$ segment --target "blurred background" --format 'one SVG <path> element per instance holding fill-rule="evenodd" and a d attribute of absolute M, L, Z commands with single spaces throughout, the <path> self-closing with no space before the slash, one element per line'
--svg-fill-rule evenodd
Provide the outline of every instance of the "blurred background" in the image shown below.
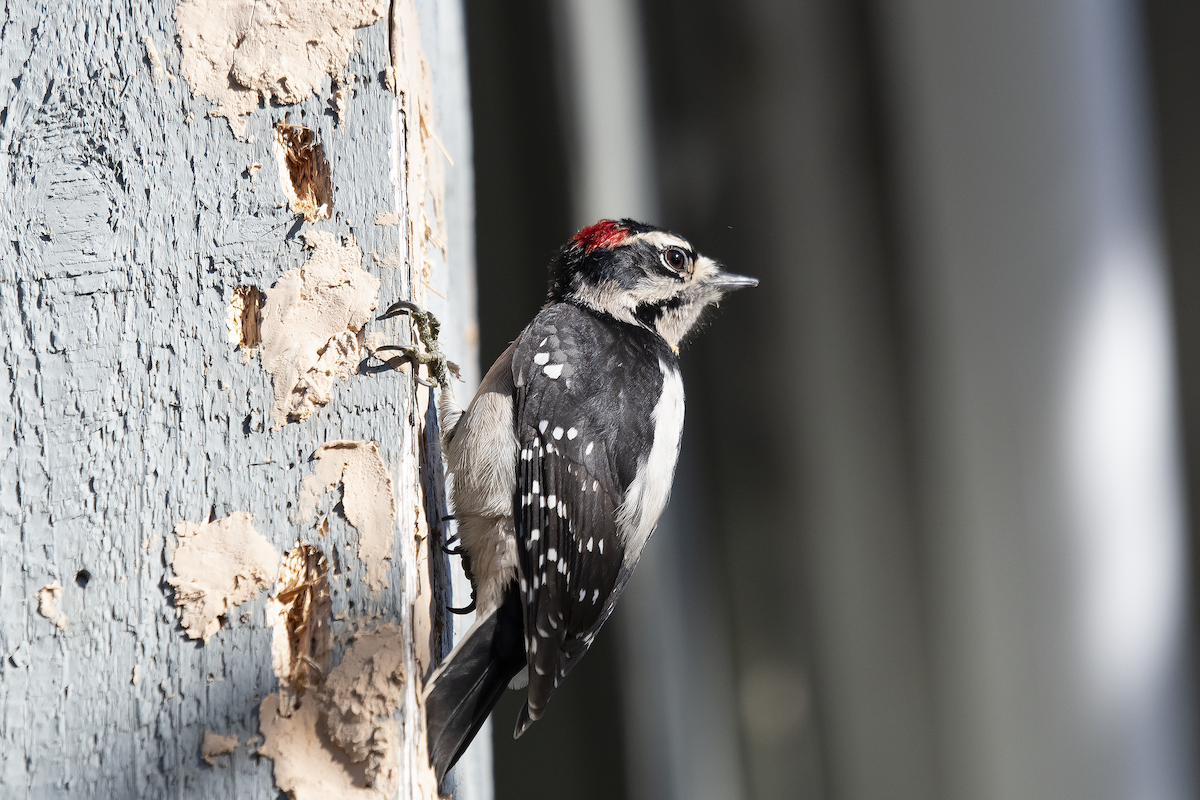
<path fill-rule="evenodd" d="M 601 217 L 634 217 L 666 226 L 761 286 L 732 296 L 682 356 L 689 411 L 673 500 L 616 614 L 539 722 L 517 743 L 510 734 L 522 698 L 510 692 L 492 717 L 497 798 L 718 799 L 1196 798 L 1196 515 L 1188 510 L 1200 497 L 1200 3 L 1180 0 L 466 0 L 474 138 L 479 314 L 485 368 L 541 307 L 549 257 L 578 227 Z"/>

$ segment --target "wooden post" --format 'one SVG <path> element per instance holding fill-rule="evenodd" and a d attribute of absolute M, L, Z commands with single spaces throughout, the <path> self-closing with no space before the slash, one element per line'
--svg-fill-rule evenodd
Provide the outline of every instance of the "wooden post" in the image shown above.
<path fill-rule="evenodd" d="M 3 796 L 190 797 L 436 797 L 426 758 L 419 695 L 422 679 L 450 645 L 448 561 L 435 544 L 444 507 L 432 395 L 411 368 L 382 370 L 370 352 L 382 343 L 420 344 L 408 317 L 379 322 L 377 313 L 403 298 L 440 314 L 443 348 L 464 367 L 465 395 L 477 379 L 474 324 L 471 161 L 461 9 L 455 0 L 336 0 L 319 6 L 300 0 L 189 0 L 147 8 L 78 1 L 10 6 L 0 32 L 0 348 L 5 378 L 0 390 L 0 792 Z"/>

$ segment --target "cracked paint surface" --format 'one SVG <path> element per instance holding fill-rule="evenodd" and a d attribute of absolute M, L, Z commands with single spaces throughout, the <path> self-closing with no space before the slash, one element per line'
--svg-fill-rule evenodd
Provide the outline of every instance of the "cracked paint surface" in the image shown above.
<path fill-rule="evenodd" d="M 262 368 L 271 376 L 274 394 L 270 414 L 277 428 L 291 420 L 306 420 L 318 406 L 331 402 L 333 382 L 346 377 L 357 368 L 362 344 L 360 333 L 378 304 L 379 280 L 362 269 L 362 253 L 352 236 L 341 242 L 328 232 L 311 231 L 303 235 L 312 252 L 303 267 L 286 271 L 268 291 L 260 327 Z"/>
<path fill-rule="evenodd" d="M 181 622 L 189 638 L 208 640 L 220 629 L 219 618 L 271 585 L 279 572 L 280 554 L 270 542 L 255 531 L 249 513 L 238 511 L 225 518 L 204 524 L 181 522 L 174 530 L 180 541 L 171 558 L 172 574 L 167 580 L 175 590 L 175 604 L 180 610 Z"/>
<path fill-rule="evenodd" d="M 314 448 L 325 441 L 374 439 L 393 476 L 397 530 L 413 531 L 417 471 L 412 377 L 393 372 L 332 381 L 329 402 L 301 422 L 272 428 L 273 378 L 256 363 L 242 363 L 255 341 L 250 303 L 235 309 L 231 342 L 227 313 L 237 287 L 267 289 L 289 270 L 304 270 L 315 249 L 304 242 L 312 226 L 391 260 L 366 267 L 381 281 L 380 297 L 431 304 L 452 339 L 470 317 L 470 157 L 445 174 L 455 189 L 445 205 L 458 284 L 435 249 L 417 272 L 407 240 L 412 208 L 396 185 L 410 165 L 395 162 L 397 98 L 378 77 L 393 63 L 388 25 L 354 28 L 345 75 L 358 75 L 343 125 L 329 112 L 330 80 L 286 108 L 271 100 L 239 118 L 247 136 L 236 140 L 225 120 L 207 117 L 214 103 L 187 83 L 173 5 L 19 4 L 11 4 L 0 30 L 0 50 L 17 71 L 4 85 L 0 184 L 0 320 L 0 531 L 0 585 L 0 794 L 35 797 L 278 797 L 269 760 L 252 757 L 261 700 L 277 691 L 266 589 L 228 610 L 207 645 L 183 631 L 170 582 L 177 523 L 219 520 L 241 510 L 252 513 L 255 531 L 281 552 L 303 537 L 329 554 L 335 634 L 331 662 L 338 664 L 346 629 L 368 619 L 401 622 L 408 592 L 399 562 L 414 549 L 410 536 L 399 537 L 388 589 L 368 590 L 357 531 L 334 513 L 326 536 L 295 524 L 299 491 Z M 272 168 L 272 127 L 285 116 L 313 130 L 325 145 L 337 201 L 332 218 L 309 224 L 288 209 Z M 470 154 L 464 88 L 455 111 L 437 97 L 438 133 L 452 154 Z M 439 93 L 466 82 L 454 58 L 431 47 L 430 73 Z M 439 26 L 458 6 L 440 3 L 422 20 L 426 41 L 447 43 L 460 34 Z M 202 758 L 206 731 L 247 742 L 209 767 Z M 50 620 L 39 615 L 39 591 L 57 580 L 64 586 Z M 359 333 L 381 332 L 395 342 L 397 325 L 368 322 Z M 396 209 L 400 225 L 374 225 L 380 209 Z"/>
<path fill-rule="evenodd" d="M 314 454 L 317 464 L 314 474 L 303 480 L 300 501 L 301 518 L 310 519 L 321 496 L 339 483 L 343 486 L 343 506 L 346 518 L 358 531 L 359 538 L 357 554 L 367 567 L 366 583 L 371 592 L 379 592 L 388 586 L 388 572 L 393 549 L 395 526 L 395 502 L 391 477 L 381 458 L 378 446 L 372 441 L 335 441 L 323 445 Z"/>
<path fill-rule="evenodd" d="M 183 0 L 175 10 L 176 28 L 183 54 L 181 73 L 195 94 L 205 96 L 215 104 L 208 114 L 226 118 L 238 139 L 246 137 L 246 122 L 241 116 L 255 111 L 263 103 L 295 104 L 320 90 L 327 75 L 340 82 L 356 43 L 354 29 L 375 23 L 386 13 L 387 3 L 382 0 L 275 0 L 269 3 L 252 0 Z"/>
<path fill-rule="evenodd" d="M 275 695 L 265 698 L 260 707 L 260 723 L 265 742 L 258 752 L 272 759 L 276 784 L 295 800 L 335 798 L 393 797 L 400 784 L 400 767 L 397 755 L 399 730 L 395 715 L 402 703 L 406 681 L 403 631 L 395 624 L 385 624 L 372 631 L 356 635 L 338 666 L 330 674 L 319 692 L 308 692 L 291 714 L 282 713 L 282 699 Z"/>
<path fill-rule="evenodd" d="M 217 766 L 221 763 L 217 759 L 221 756 L 229 755 L 235 751 L 239 743 L 238 735 L 234 734 L 223 736 L 206 730 L 201 749 L 202 759 L 211 766 Z"/>
<path fill-rule="evenodd" d="M 331 743 L 322 720 L 322 707 L 315 701 L 305 702 L 289 716 L 279 714 L 279 698 L 273 694 L 263 698 L 259 708 L 259 719 L 264 742 L 258 749 L 259 754 L 271 760 L 275 784 L 294 800 L 383 800 L 394 795 L 394 787 L 384 786 L 375 787 L 369 776 L 366 762 L 355 764 L 343 751 Z M 399 742 L 399 727 L 393 720 L 385 727 L 391 742 Z"/>

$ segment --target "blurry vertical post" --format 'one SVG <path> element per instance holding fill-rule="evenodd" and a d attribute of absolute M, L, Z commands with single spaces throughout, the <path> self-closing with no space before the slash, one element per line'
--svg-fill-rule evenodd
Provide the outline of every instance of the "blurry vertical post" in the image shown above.
<path fill-rule="evenodd" d="M 1062 797 L 1179 799 L 1195 796 L 1193 723 L 1187 674 L 1186 568 L 1170 311 L 1154 201 L 1136 4 L 1120 0 L 1091 3 L 975 4 L 970 10 L 931 0 L 889 0 L 881 5 L 892 60 L 901 184 L 912 277 L 910 313 L 915 321 L 922 506 L 930 549 L 930 598 L 939 712 L 939 754 L 946 797 Z"/>

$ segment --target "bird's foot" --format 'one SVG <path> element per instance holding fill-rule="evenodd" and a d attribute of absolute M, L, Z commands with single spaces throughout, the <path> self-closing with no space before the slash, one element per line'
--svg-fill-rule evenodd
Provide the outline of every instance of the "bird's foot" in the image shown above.
<path fill-rule="evenodd" d="M 417 366 L 425 365 L 431 378 L 443 389 L 448 388 L 450 375 L 460 379 L 459 366 L 448 359 L 442 351 L 438 339 L 441 324 L 433 314 L 408 301 L 401 300 L 395 303 L 376 319 L 383 320 L 388 319 L 404 314 L 410 314 L 415 324 L 421 348 L 398 345 L 383 345 L 375 349 L 373 355 L 386 363 L 390 363 L 394 360 L 404 360 Z M 397 356 L 380 355 L 383 353 L 397 353 Z"/>
<path fill-rule="evenodd" d="M 447 606 L 447 611 L 456 615 L 464 615 L 476 611 L 477 607 L 474 597 L 469 604 L 462 608 L 456 608 L 452 606 Z"/>
<path fill-rule="evenodd" d="M 459 540 L 459 536 L 455 534 L 446 539 L 442 544 L 442 551 L 448 554 L 460 556 L 463 571 L 471 586 L 471 597 L 470 602 L 465 608 L 455 608 L 447 605 L 447 610 L 454 614 L 467 614 L 476 610 L 477 602 L 477 582 L 473 573 L 472 564 L 470 556 Z M 457 542 L 461 545 L 456 548 L 450 547 Z"/>

